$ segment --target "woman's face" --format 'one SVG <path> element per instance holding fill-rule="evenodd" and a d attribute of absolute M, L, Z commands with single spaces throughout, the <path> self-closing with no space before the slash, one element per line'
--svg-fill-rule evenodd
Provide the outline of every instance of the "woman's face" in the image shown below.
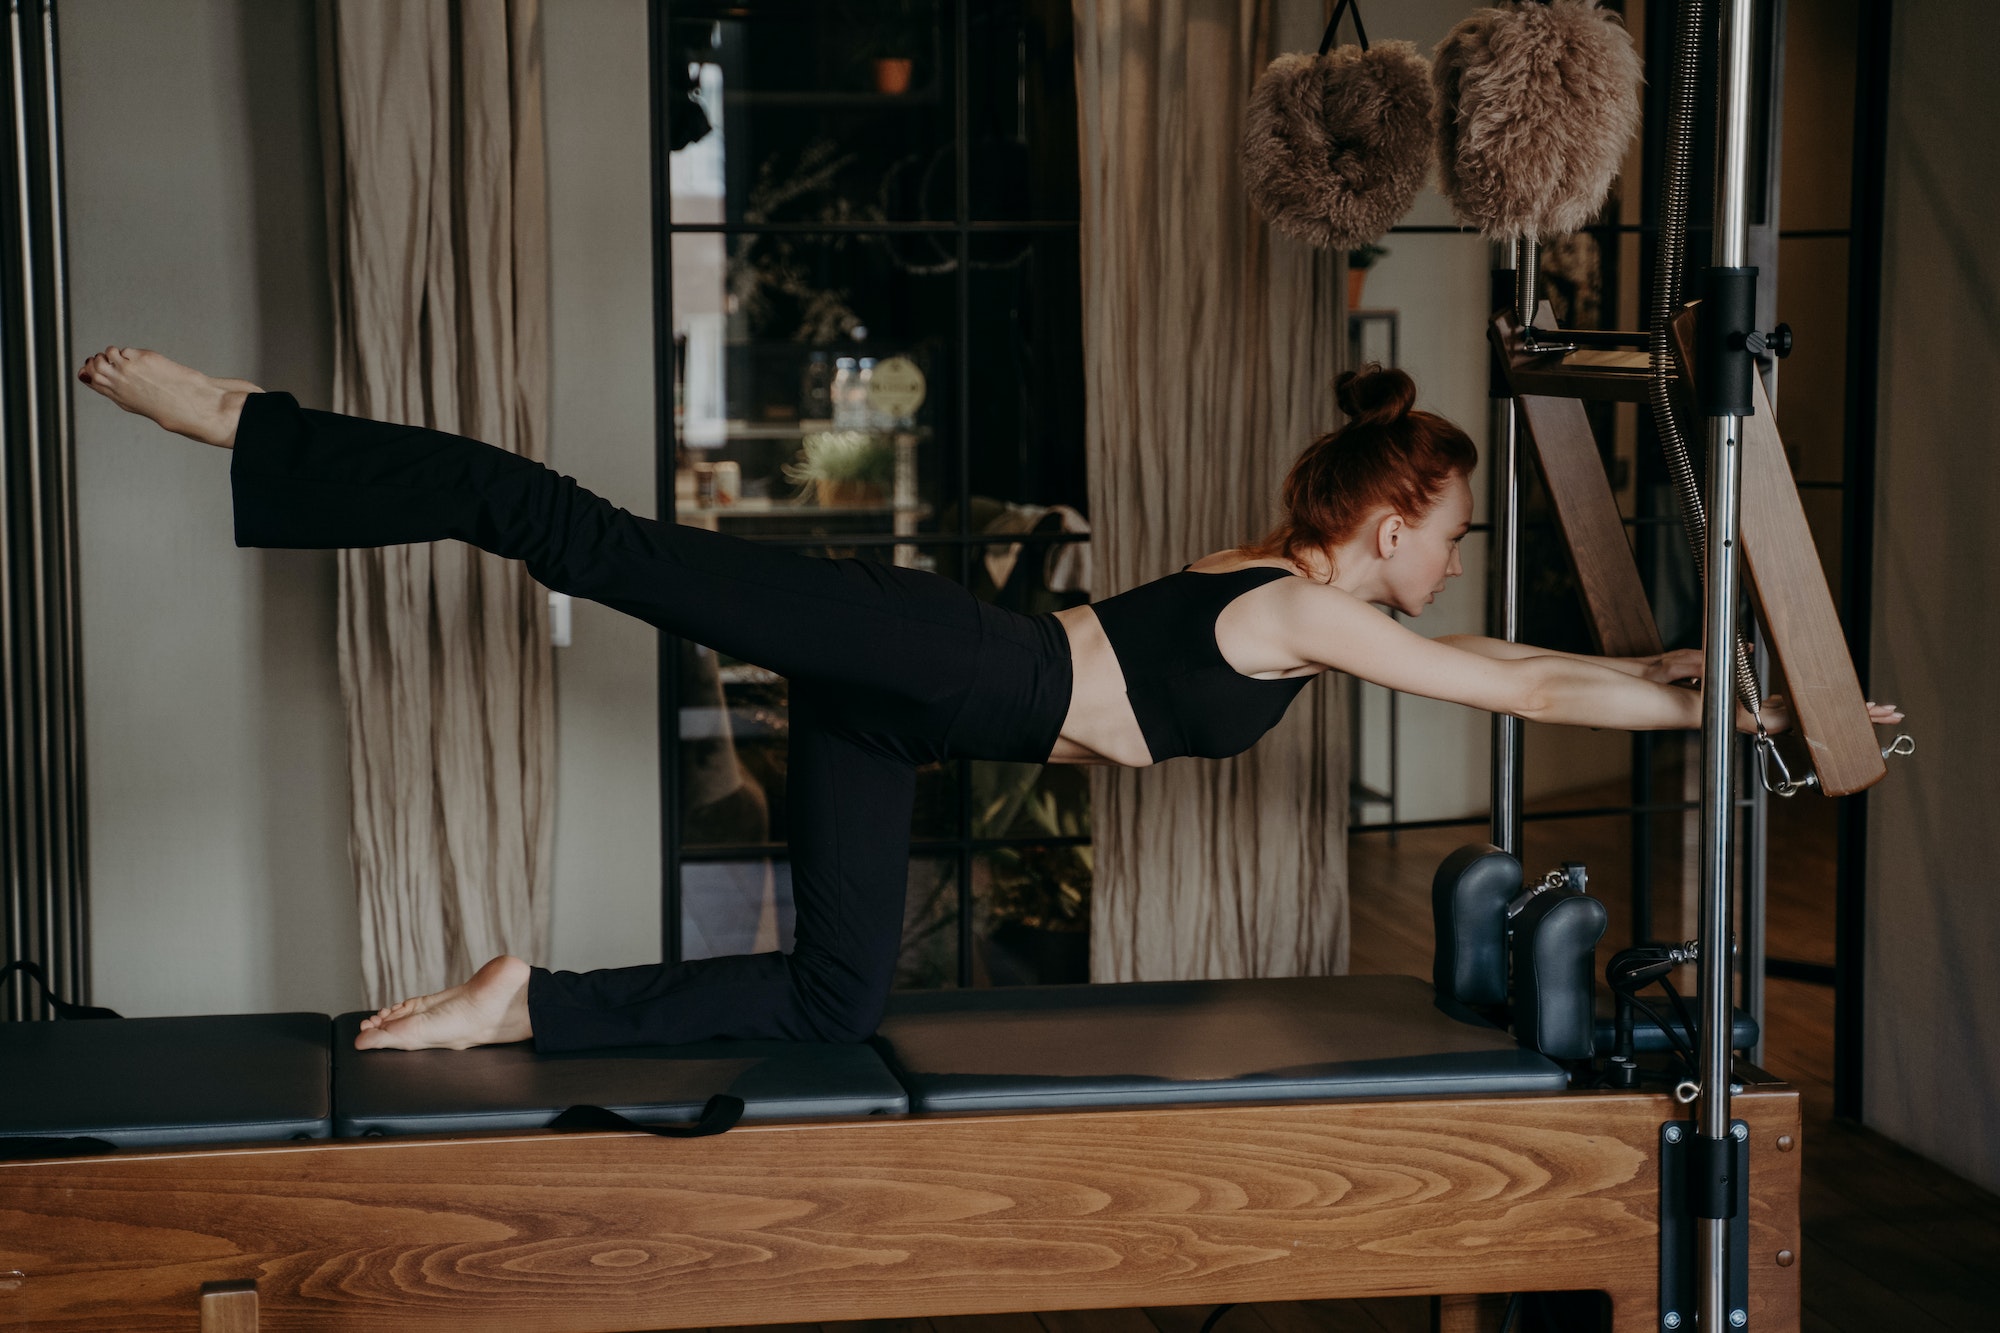
<path fill-rule="evenodd" d="M 1418 521 L 1405 520 L 1393 537 L 1392 556 L 1382 567 L 1387 604 L 1405 615 L 1420 615 L 1452 578 L 1464 573 L 1458 547 L 1470 525 L 1474 499 L 1466 476 L 1454 475 L 1434 506 Z"/>

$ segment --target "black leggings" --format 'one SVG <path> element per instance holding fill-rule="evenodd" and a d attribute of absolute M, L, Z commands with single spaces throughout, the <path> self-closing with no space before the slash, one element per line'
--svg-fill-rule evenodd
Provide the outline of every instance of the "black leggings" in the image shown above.
<path fill-rule="evenodd" d="M 301 409 L 289 394 L 255 394 L 245 402 L 231 467 L 236 544 L 297 549 L 372 547 L 455 538 L 520 561 L 547 588 L 600 602 L 791 680 L 787 806 L 796 927 L 793 951 L 574 973 L 532 969 L 528 1000 L 537 1049 L 560 1050 L 729 1038 L 862 1041 L 880 1022 L 900 952 L 916 768 L 949 757 L 1043 762 L 1054 746 L 1072 694 L 1067 636 L 1053 616 L 1027 617 L 992 606 L 943 576 L 864 560 L 814 558 L 696 528 L 636 517 L 540 464 L 463 436 Z"/>

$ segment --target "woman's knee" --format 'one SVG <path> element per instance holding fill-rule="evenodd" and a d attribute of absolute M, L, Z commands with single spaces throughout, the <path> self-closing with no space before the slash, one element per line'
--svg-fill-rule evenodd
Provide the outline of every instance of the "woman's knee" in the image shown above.
<path fill-rule="evenodd" d="M 893 975 L 869 976 L 857 970 L 850 961 L 833 958 L 811 948 L 797 948 L 789 957 L 793 990 L 802 1018 L 819 1040 L 840 1043 L 863 1042 L 875 1033 L 884 1016 Z"/>

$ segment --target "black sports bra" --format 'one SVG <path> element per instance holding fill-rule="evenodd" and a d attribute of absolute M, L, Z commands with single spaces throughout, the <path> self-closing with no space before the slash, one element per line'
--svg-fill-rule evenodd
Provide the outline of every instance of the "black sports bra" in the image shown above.
<path fill-rule="evenodd" d="M 1222 609 L 1249 590 L 1292 575 L 1281 567 L 1250 566 L 1217 573 L 1197 573 L 1188 568 L 1091 604 L 1119 662 L 1134 713 L 1154 762 L 1185 755 L 1219 758 L 1241 753 L 1276 724 L 1313 675 L 1268 679 L 1243 675 L 1223 658 L 1214 632 Z"/>

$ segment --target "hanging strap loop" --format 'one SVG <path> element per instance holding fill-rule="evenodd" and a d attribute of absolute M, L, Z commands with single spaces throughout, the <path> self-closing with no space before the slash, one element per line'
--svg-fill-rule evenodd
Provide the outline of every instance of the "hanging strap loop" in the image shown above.
<path fill-rule="evenodd" d="M 17 971 L 35 982 L 45 1000 L 59 1020 L 117 1019 L 121 1016 L 111 1009 L 84 1005 L 67 1001 L 56 995 L 48 982 L 42 965 L 38 960 L 18 959 L 0 966 L 0 986 Z"/>
<path fill-rule="evenodd" d="M 1325 56 L 1334 44 L 1341 19 L 1351 8 L 1354 26 L 1361 50 L 1365 53 L 1369 47 L 1357 0 L 1338 0 L 1320 45 L 1318 55 Z"/>

